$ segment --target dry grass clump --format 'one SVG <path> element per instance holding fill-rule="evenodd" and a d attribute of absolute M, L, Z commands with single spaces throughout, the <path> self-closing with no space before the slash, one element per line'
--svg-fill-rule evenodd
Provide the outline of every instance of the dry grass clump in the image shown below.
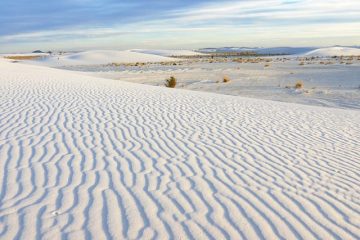
<path fill-rule="evenodd" d="M 224 76 L 223 79 L 223 83 L 227 83 L 230 82 L 230 78 L 228 76 Z"/>
<path fill-rule="evenodd" d="M 14 60 L 31 60 L 36 59 L 41 57 L 43 56 L 35 55 L 33 56 L 6 56 L 3 58 Z"/>
<path fill-rule="evenodd" d="M 128 67 L 139 67 L 144 66 L 147 64 L 145 63 L 138 62 L 134 63 L 126 63 L 125 66 Z"/>
<path fill-rule="evenodd" d="M 233 62 L 243 63 L 245 61 L 241 58 L 237 58 L 233 59 Z"/>
<path fill-rule="evenodd" d="M 303 82 L 301 81 L 297 81 L 294 87 L 296 89 L 302 89 L 304 86 Z"/>
<path fill-rule="evenodd" d="M 165 86 L 169 88 L 175 88 L 177 83 L 177 81 L 175 77 L 173 76 L 171 76 L 171 77 L 165 80 Z"/>
<path fill-rule="evenodd" d="M 272 59 L 258 58 L 236 58 L 232 60 L 233 62 L 244 63 L 260 63 L 264 62 L 267 63 L 272 62 Z"/>
<path fill-rule="evenodd" d="M 163 66 L 171 66 L 182 65 L 182 63 L 180 62 L 176 62 L 170 61 L 172 62 L 160 62 L 159 64 Z"/>
<path fill-rule="evenodd" d="M 302 81 L 298 81 L 294 84 L 296 85 L 290 86 L 288 85 L 284 87 L 287 89 L 295 88 L 296 89 L 301 89 L 305 86 L 304 85 Z"/>
<path fill-rule="evenodd" d="M 265 64 L 264 67 L 270 67 L 270 64 Z"/>

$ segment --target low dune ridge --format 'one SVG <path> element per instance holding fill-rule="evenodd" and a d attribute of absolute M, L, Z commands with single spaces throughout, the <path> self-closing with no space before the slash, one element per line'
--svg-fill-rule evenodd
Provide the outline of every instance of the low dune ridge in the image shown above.
<path fill-rule="evenodd" d="M 360 163 L 359 150 L 360 128 L 360 111 L 325 108 L 149 86 L 96 78 L 56 69 L 13 63 L 0 59 L 0 175 L 1 181 L 0 204 L 0 239 L 237 239 L 360 239 Z"/>
<path fill-rule="evenodd" d="M 207 54 L 194 51 L 190 50 L 164 50 L 160 49 L 156 50 L 144 49 L 133 49 L 132 52 L 137 52 L 142 53 L 151 54 L 168 57 L 177 56 L 206 56 Z"/>
<path fill-rule="evenodd" d="M 63 55 L 52 55 L 47 58 L 43 58 L 39 61 L 27 62 L 36 65 L 41 65 L 54 67 L 59 66 L 66 66 L 89 65 L 96 65 L 116 63 L 134 63 L 163 62 L 178 61 L 178 59 L 162 56 L 151 54 L 136 52 L 129 50 L 120 51 L 114 50 L 93 50 L 76 53 L 67 53 Z"/>
<path fill-rule="evenodd" d="M 304 55 L 307 56 L 315 56 L 322 57 L 341 56 L 360 56 L 360 50 L 359 48 L 343 47 L 331 47 L 327 48 L 320 48 L 309 52 Z"/>

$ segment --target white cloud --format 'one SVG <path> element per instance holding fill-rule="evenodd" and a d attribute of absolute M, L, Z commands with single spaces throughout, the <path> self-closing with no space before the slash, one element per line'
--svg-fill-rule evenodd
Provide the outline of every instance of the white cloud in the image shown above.
<path fill-rule="evenodd" d="M 225 2 L 201 6 L 196 9 L 189 9 L 174 11 L 168 15 L 183 21 L 190 21 L 219 20 L 237 18 L 241 19 L 252 18 L 272 20 L 281 19 L 303 19 L 312 18 L 321 19 L 325 17 L 341 18 L 345 17 L 349 19 L 355 17 L 357 21 L 360 21 L 360 1 L 356 0 L 308 0 L 296 1 L 274 0 L 257 0 L 253 1 Z"/>
<path fill-rule="evenodd" d="M 356 0 L 254 0 L 250 1 L 222 2 L 202 5 L 188 9 L 184 9 L 168 12 L 150 21 L 139 21 L 106 28 L 97 28 L 87 26 L 48 31 L 42 31 L 23 34 L 0 36 L 0 51 L 14 43 L 28 43 L 51 42 L 58 45 L 65 45 L 59 43 L 70 42 L 74 40 L 82 41 L 83 45 L 91 45 L 98 44 L 100 48 L 104 44 L 121 47 L 134 47 L 146 43 L 151 43 L 151 46 L 158 47 L 191 45 L 196 46 L 203 44 L 224 45 L 228 44 L 241 45 L 271 45 L 275 46 L 284 45 L 310 45 L 319 46 L 329 44 L 359 44 L 360 38 L 360 1 Z"/>

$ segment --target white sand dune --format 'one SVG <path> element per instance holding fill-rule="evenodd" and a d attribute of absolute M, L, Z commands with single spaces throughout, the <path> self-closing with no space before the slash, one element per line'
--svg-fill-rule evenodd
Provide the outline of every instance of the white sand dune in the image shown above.
<path fill-rule="evenodd" d="M 254 52 L 258 54 L 263 54 L 268 55 L 266 54 L 277 55 L 275 54 L 281 55 L 285 54 L 288 55 L 303 54 L 310 51 L 314 50 L 314 48 L 310 47 L 281 47 L 261 48 L 237 47 L 223 47 L 221 48 L 204 48 L 199 50 L 200 52 L 209 53 L 214 53 L 235 52 Z"/>
<path fill-rule="evenodd" d="M 157 50 L 139 49 L 133 49 L 132 52 L 136 52 L 150 54 L 158 55 L 163 56 L 169 57 L 174 56 L 189 56 L 206 55 L 203 53 L 197 52 L 190 50 Z"/>
<path fill-rule="evenodd" d="M 360 56 L 360 49 L 356 48 L 342 47 L 331 47 L 327 48 L 322 48 L 311 51 L 305 54 L 305 56 L 317 56 L 321 57 L 338 56 Z"/>
<path fill-rule="evenodd" d="M 48 56 L 51 54 L 47 53 L 10 53 L 6 54 L 0 54 L 0 57 L 5 57 L 14 56 L 19 57 L 34 56 Z"/>
<path fill-rule="evenodd" d="M 144 63 L 149 62 L 158 62 L 177 61 L 177 59 L 151 54 L 136 52 L 129 50 L 124 51 L 104 50 L 94 50 L 88 51 L 68 54 L 61 56 L 56 55 L 45 59 L 41 59 L 37 61 L 32 61 L 31 63 L 39 65 L 52 66 L 64 66 L 87 65 L 94 65 L 116 63 L 133 63 L 140 62 Z"/>
<path fill-rule="evenodd" d="M 360 111 L 315 107 L 140 85 L 79 75 L 61 70 L 6 62 L 0 59 L 0 239 L 215 239 L 360 239 Z"/>

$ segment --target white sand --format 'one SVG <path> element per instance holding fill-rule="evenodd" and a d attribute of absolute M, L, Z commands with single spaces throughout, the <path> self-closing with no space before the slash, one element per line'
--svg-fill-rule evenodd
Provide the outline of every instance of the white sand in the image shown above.
<path fill-rule="evenodd" d="M 38 65 L 51 66 L 64 66 L 87 65 L 97 65 L 101 64 L 122 63 L 134 63 L 139 62 L 143 63 L 152 62 L 160 62 L 177 61 L 177 59 L 152 54 L 136 52 L 129 50 L 124 51 L 106 50 L 91 50 L 93 51 L 88 51 L 76 53 L 72 53 L 63 55 L 54 55 L 48 58 L 44 58 L 39 60 L 33 61 L 26 61 L 29 63 Z"/>
<path fill-rule="evenodd" d="M 202 53 L 201 53 L 190 50 L 160 50 L 162 49 L 157 50 L 139 49 L 133 49 L 132 52 L 136 52 L 150 54 L 158 55 L 163 56 L 169 57 L 174 56 L 190 56 L 207 55 Z"/>
<path fill-rule="evenodd" d="M 360 110 L 360 60 L 356 58 L 352 61 L 345 60 L 343 64 L 341 59 L 323 58 L 317 58 L 313 61 L 307 61 L 305 65 L 301 65 L 302 58 L 294 57 L 285 57 L 289 60 L 283 61 L 277 57 L 273 57 L 270 63 L 263 62 L 257 63 L 238 63 L 229 61 L 225 63 L 194 62 L 184 61 L 176 66 L 170 65 L 166 66 L 156 65 L 133 67 L 107 67 L 101 66 L 67 67 L 71 70 L 82 71 L 86 74 L 93 76 L 137 83 L 160 86 L 164 86 L 164 80 L 174 75 L 178 81 L 177 88 L 184 89 L 250 97 L 254 98 L 321 106 L 356 109 Z M 285 88 L 288 86 L 294 86 L 298 80 L 304 83 L 303 89 Z M 231 81 L 225 84 L 222 81 L 224 76 L 228 76 Z M 321 64 L 321 62 L 331 62 L 331 64 Z"/>
<path fill-rule="evenodd" d="M 321 57 L 334 56 L 360 56 L 360 49 L 358 48 L 340 47 L 331 47 L 327 48 L 322 48 L 311 51 L 305 54 L 305 56 L 317 56 Z"/>
<path fill-rule="evenodd" d="M 240 239 L 360 239 L 360 111 L 315 107 L 148 86 L 90 77 L 60 70 L 0 61 L 0 239 Z"/>
<path fill-rule="evenodd" d="M 45 57 L 51 55 L 48 53 L 9 53 L 7 54 L 0 54 L 0 57 L 7 57 L 12 56 L 19 57 L 34 56 L 38 56 Z"/>

